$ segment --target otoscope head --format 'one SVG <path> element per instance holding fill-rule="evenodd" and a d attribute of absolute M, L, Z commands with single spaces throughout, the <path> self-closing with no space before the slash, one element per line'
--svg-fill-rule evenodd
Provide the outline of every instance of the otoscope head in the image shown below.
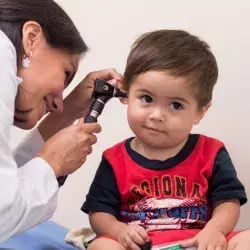
<path fill-rule="evenodd" d="M 116 97 L 127 97 L 127 95 L 126 93 L 121 91 L 119 88 L 115 88 L 115 87 L 104 80 L 97 78 L 94 83 L 94 90 L 92 96 L 93 99 L 96 99 L 102 96 L 107 97 L 111 97 L 109 98 Z"/>
<path fill-rule="evenodd" d="M 119 90 L 121 89 L 116 88 L 107 82 L 101 79 L 96 79 L 94 83 L 94 90 L 92 95 L 93 101 L 93 102 L 88 113 L 85 117 L 84 119 L 85 123 L 89 123 L 96 122 L 99 115 L 101 115 L 106 103 L 113 97 L 127 97 L 127 94 L 121 91 Z"/>
<path fill-rule="evenodd" d="M 114 97 L 123 98 L 127 98 L 128 97 L 126 93 L 121 91 L 120 89 L 116 88 L 116 92 Z"/>

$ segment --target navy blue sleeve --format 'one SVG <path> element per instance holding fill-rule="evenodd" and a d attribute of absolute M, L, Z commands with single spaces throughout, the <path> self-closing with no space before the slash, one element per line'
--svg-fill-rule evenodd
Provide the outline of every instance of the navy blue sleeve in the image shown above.
<path fill-rule="evenodd" d="M 239 180 L 235 168 L 229 155 L 225 147 L 224 147 L 219 150 L 214 163 L 214 167 L 212 175 L 210 182 L 208 196 L 209 200 L 212 204 L 216 202 L 237 199 L 239 200 L 241 205 L 244 205 L 247 201 L 245 189 L 241 182 Z"/>
<path fill-rule="evenodd" d="M 81 209 L 84 213 L 95 212 L 101 212 L 108 213 L 114 216 L 118 219 L 120 212 L 120 196 L 117 184 L 115 175 L 112 167 L 108 161 L 105 157 L 103 157 L 90 188 L 89 192 L 86 197 L 86 200 L 83 205 Z"/>

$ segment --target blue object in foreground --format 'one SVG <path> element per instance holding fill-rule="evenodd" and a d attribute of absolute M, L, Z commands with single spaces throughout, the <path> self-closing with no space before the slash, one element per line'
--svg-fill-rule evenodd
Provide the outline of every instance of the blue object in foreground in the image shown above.
<path fill-rule="evenodd" d="M 12 237 L 6 241 L 0 244 L 0 249 L 3 250 L 75 250 L 77 249 L 67 244 L 64 239 L 69 230 L 51 221 L 47 221 L 19 235 Z"/>

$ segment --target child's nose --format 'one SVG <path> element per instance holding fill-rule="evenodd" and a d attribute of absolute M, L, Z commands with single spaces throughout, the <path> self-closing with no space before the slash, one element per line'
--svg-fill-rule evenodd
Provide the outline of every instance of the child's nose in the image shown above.
<path fill-rule="evenodd" d="M 165 119 L 165 114 L 160 110 L 162 109 L 154 109 L 154 110 L 150 115 L 150 119 L 157 122 L 165 122 L 166 118 Z"/>

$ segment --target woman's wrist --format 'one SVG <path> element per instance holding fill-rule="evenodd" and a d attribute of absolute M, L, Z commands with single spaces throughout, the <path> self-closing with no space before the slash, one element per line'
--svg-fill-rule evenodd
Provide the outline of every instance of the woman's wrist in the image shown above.
<path fill-rule="evenodd" d="M 56 177 L 56 178 L 60 177 L 60 167 L 51 159 L 50 158 L 46 153 L 42 152 L 38 152 L 35 157 L 37 157 L 41 158 L 48 163 L 51 168 L 53 171 Z"/>
<path fill-rule="evenodd" d="M 61 114 L 55 113 L 50 113 L 47 117 L 43 119 L 43 121 L 39 124 L 38 129 L 45 142 L 49 140 L 52 136 L 62 129 L 73 124 L 76 119 L 71 115 L 71 116 L 66 115 L 65 113 L 59 113 Z"/>

